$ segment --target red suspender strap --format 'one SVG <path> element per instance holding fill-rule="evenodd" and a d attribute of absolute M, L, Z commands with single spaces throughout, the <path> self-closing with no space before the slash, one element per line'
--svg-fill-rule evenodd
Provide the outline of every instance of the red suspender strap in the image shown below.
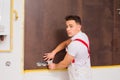
<path fill-rule="evenodd" d="M 88 51 L 89 55 L 90 53 L 90 49 L 87 43 L 84 41 L 80 39 L 75 39 L 75 41 L 78 41 L 82 43 L 87 47 Z"/>
<path fill-rule="evenodd" d="M 82 43 L 87 47 L 89 55 L 88 57 L 90 57 L 90 49 L 87 43 L 84 41 L 80 39 L 76 39 L 73 41 L 78 41 Z M 74 60 L 71 62 L 74 63 L 76 61 Z"/>

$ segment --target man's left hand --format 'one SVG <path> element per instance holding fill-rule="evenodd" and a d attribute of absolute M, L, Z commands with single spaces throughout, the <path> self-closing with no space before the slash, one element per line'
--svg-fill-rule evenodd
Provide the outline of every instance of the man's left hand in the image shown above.
<path fill-rule="evenodd" d="M 48 67 L 51 71 L 52 70 L 56 69 L 56 64 L 54 63 L 52 63 L 48 65 Z"/>

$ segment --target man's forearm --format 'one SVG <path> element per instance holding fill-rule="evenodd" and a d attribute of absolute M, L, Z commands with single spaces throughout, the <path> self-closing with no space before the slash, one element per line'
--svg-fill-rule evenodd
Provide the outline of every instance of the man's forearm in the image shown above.
<path fill-rule="evenodd" d="M 52 52 L 52 53 L 56 54 L 57 53 L 65 48 L 66 48 L 66 46 L 72 41 L 69 39 L 65 41 L 64 41 L 57 46 Z"/>
<path fill-rule="evenodd" d="M 56 63 L 55 69 L 63 69 L 67 68 L 68 64 L 61 62 L 57 64 Z"/>
<path fill-rule="evenodd" d="M 69 63 L 70 65 L 71 63 L 74 58 L 74 56 L 72 56 L 67 53 L 66 54 L 63 60 L 57 64 L 55 65 L 55 69 L 63 69 L 67 67 L 68 67 Z"/>

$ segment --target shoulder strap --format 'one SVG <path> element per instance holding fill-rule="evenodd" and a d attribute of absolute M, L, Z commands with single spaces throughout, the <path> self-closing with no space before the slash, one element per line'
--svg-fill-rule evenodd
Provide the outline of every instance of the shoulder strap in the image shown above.
<path fill-rule="evenodd" d="M 73 41 L 78 41 L 82 43 L 87 47 L 89 55 L 88 58 L 90 57 L 90 49 L 87 43 L 84 41 L 80 39 L 76 39 Z M 73 58 L 72 63 L 75 63 L 75 59 L 74 60 Z"/>
<path fill-rule="evenodd" d="M 84 41 L 80 39 L 76 39 L 73 41 L 78 41 L 82 43 L 87 47 L 89 55 L 90 55 L 90 49 L 87 43 Z"/>

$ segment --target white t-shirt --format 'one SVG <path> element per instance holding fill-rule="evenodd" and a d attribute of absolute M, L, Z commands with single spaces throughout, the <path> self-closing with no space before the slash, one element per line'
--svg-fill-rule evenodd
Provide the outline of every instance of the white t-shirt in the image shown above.
<path fill-rule="evenodd" d="M 89 46 L 89 42 L 88 38 L 86 34 L 80 31 L 80 32 L 76 34 L 76 35 L 71 38 L 72 42 L 68 45 L 66 49 L 67 53 L 73 56 L 74 56 L 75 61 L 74 65 L 81 67 L 85 66 L 83 67 L 87 66 L 85 67 L 90 67 L 90 58 L 87 56 L 89 56 L 88 49 L 82 42 L 78 41 L 73 41 L 76 39 L 80 39 L 87 43 L 88 47 Z"/>

